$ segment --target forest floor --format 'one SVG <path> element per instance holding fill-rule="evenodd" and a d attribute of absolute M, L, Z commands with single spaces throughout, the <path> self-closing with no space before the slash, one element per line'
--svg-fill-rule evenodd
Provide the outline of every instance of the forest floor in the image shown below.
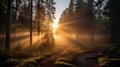
<path fill-rule="evenodd" d="M 87 41 L 83 39 L 79 41 L 77 41 L 74 39 L 65 37 L 64 35 L 55 35 L 57 36 L 55 40 L 56 48 L 55 46 L 55 50 L 54 48 L 53 51 L 49 56 L 44 58 L 44 60 L 40 61 L 37 66 L 40 67 L 57 67 L 56 65 L 59 65 L 57 66 L 60 67 L 74 67 L 72 66 L 77 67 L 98 67 L 98 63 L 97 56 L 99 52 L 99 49 L 101 45 L 92 45 L 88 43 L 91 41 Z M 17 39 L 17 41 L 14 41 L 14 35 L 11 35 L 12 40 L 11 42 L 12 46 L 16 46 L 14 45 L 19 42 L 20 45 L 21 43 L 21 46 L 24 45 L 23 47 L 25 48 L 25 47 L 29 46 L 29 33 L 27 32 L 23 32 L 25 33 L 21 35 L 21 33 L 19 33 L 16 35 Z M 40 39 L 41 41 L 42 36 L 40 37 L 36 36 L 38 35 L 33 35 L 33 41 L 34 39 L 33 43 L 37 43 L 36 42 L 38 43 L 38 41 L 36 40 Z M 66 65 L 64 64 L 68 65 L 70 66 L 59 66 L 60 65 Z"/>
<path fill-rule="evenodd" d="M 99 67 L 98 62 L 96 56 L 98 55 L 98 51 L 94 50 L 95 51 L 91 51 L 79 53 L 77 54 L 75 60 L 74 58 L 75 62 L 74 63 L 75 67 Z M 40 62 L 38 67 L 56 67 L 55 64 L 60 55 L 59 54 L 55 54 L 55 52 L 53 55 L 47 58 L 41 62 Z M 63 65 L 63 67 L 64 67 L 64 66 Z M 72 66 L 71 65 L 71 67 L 72 67 Z"/>
<path fill-rule="evenodd" d="M 56 64 L 56 62 L 59 62 L 58 59 L 61 58 L 61 55 L 66 55 L 64 54 L 68 53 L 70 54 L 67 54 L 67 58 L 68 57 L 71 55 L 72 55 L 75 57 L 71 59 L 74 61 L 72 63 L 74 66 L 73 67 L 99 67 L 99 64 L 97 58 L 98 60 L 98 54 L 99 56 L 98 52 L 99 54 L 101 47 L 102 46 L 104 45 L 100 45 L 96 44 L 99 43 L 104 42 L 105 39 L 100 39 L 98 42 L 96 39 L 97 43 L 95 44 L 93 45 L 89 44 L 88 40 L 86 43 L 84 40 L 84 39 L 80 41 L 79 42 L 71 38 L 68 38 L 62 35 L 55 35 L 57 36 L 56 41 L 57 49 L 59 49 L 61 50 L 57 51 L 56 50 L 57 54 L 55 53 L 53 53 L 51 57 L 46 58 L 44 61 L 40 62 L 40 65 L 37 67 L 57 67 Z M 71 67 L 73 66 L 57 66 L 60 67 Z M 69 52 L 70 51 L 74 53 L 70 53 Z M 67 61 L 63 60 L 61 60 L 65 62 Z M 79 48 L 78 50 L 76 49 Z M 61 47 L 62 49 L 60 49 Z M 62 64 L 61 62 L 60 64 Z M 64 62 L 63 64 L 65 64 Z"/>

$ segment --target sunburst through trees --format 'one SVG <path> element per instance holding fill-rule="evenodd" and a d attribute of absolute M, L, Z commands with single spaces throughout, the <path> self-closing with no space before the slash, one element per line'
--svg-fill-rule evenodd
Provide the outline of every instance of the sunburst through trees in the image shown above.
<path fill-rule="evenodd" d="M 0 67 L 120 67 L 120 30 L 120 16 L 120 0 L 0 0 Z"/>

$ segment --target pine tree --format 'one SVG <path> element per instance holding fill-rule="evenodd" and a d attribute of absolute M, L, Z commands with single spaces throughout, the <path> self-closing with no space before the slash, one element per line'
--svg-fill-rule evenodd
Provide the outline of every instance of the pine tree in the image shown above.
<path fill-rule="evenodd" d="M 69 5 L 67 14 L 68 20 L 70 20 L 74 17 L 72 17 L 74 14 L 74 0 L 71 0 Z"/>
<path fill-rule="evenodd" d="M 33 24 L 32 26 L 33 20 L 32 21 L 33 17 L 33 0 L 31 0 L 31 4 L 30 2 L 31 6 L 31 16 L 30 29 L 30 46 L 32 46 L 32 28 Z"/>
<path fill-rule="evenodd" d="M 7 20 L 8 20 L 6 24 L 6 41 L 5 39 L 6 42 L 5 43 L 6 47 L 5 45 L 6 51 L 9 51 L 10 47 L 10 24 L 11 18 L 10 20 L 11 16 L 10 18 L 11 12 L 11 2 L 13 1 L 9 0 L 8 0 L 7 13 Z"/>
<path fill-rule="evenodd" d="M 87 16 L 92 19 L 94 18 L 94 7 L 93 2 L 95 1 L 91 0 L 88 0 L 87 3 L 86 8 L 87 6 L 86 10 L 87 8 Z"/>
<path fill-rule="evenodd" d="M 66 21 L 67 17 L 67 13 L 68 9 L 66 8 L 62 13 L 61 18 L 59 20 L 59 24 L 64 24 Z"/>
<path fill-rule="evenodd" d="M 46 13 L 45 8 L 45 6 L 43 4 L 45 3 L 41 1 L 43 0 L 39 0 L 37 1 L 36 2 L 36 7 L 35 11 L 36 9 L 35 20 L 36 25 L 37 23 L 37 28 L 38 34 L 38 36 L 40 32 L 44 31 L 44 26 L 46 25 L 44 25 L 46 17 L 45 11 Z"/>
<path fill-rule="evenodd" d="M 111 26 L 111 31 L 112 41 L 110 42 L 117 44 L 119 44 L 120 40 L 120 30 L 119 32 L 120 26 L 120 22 L 119 24 L 120 20 L 119 22 L 120 16 L 120 6 L 119 8 L 120 4 L 119 5 L 120 1 L 120 0 L 108 0 L 108 2 L 105 8 L 105 10 L 104 14 L 108 17 L 109 17 L 109 22 Z"/>
<path fill-rule="evenodd" d="M 75 13 L 78 14 L 82 11 L 80 10 L 83 10 L 83 5 L 84 7 L 83 2 L 83 0 L 76 0 Z"/>
<path fill-rule="evenodd" d="M 46 0 L 45 4 L 46 2 L 46 7 L 47 17 L 46 15 L 47 21 L 47 25 L 46 23 L 47 27 L 46 25 L 47 29 L 47 35 L 48 39 L 47 40 L 49 43 L 50 45 L 51 43 L 54 44 L 54 41 L 52 29 L 53 19 L 55 19 L 54 15 L 55 13 L 55 6 L 54 8 L 55 3 L 54 0 Z"/>

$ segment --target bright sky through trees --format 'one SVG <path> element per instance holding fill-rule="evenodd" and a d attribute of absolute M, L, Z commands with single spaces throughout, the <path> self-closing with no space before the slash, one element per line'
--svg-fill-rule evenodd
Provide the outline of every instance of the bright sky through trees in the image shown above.
<path fill-rule="evenodd" d="M 56 4 L 55 3 L 56 11 L 55 18 L 56 16 L 55 22 L 59 20 L 60 17 L 62 12 L 64 11 L 62 10 L 65 10 L 69 5 L 70 0 L 63 0 L 65 1 L 61 0 L 55 0 Z"/>

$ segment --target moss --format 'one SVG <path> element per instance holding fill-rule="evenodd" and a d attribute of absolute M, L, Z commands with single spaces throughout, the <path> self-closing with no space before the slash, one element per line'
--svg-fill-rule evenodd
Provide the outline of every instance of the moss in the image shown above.
<path fill-rule="evenodd" d="M 99 63 L 99 64 L 101 67 L 107 64 L 108 62 L 107 60 L 106 62 L 107 58 L 104 58 L 102 57 L 98 59 Z"/>
<path fill-rule="evenodd" d="M 66 58 L 60 57 L 62 58 L 58 58 L 57 61 L 61 61 L 66 62 L 69 60 Z"/>
<path fill-rule="evenodd" d="M 44 57 L 41 57 L 37 56 L 39 57 L 35 57 L 24 59 L 20 60 L 20 63 L 14 67 L 35 67 L 39 64 L 38 63 L 44 60 Z"/>
<path fill-rule="evenodd" d="M 37 66 L 37 62 L 33 59 L 25 59 L 23 60 L 17 65 L 14 67 L 36 67 Z"/>
<path fill-rule="evenodd" d="M 35 60 L 37 63 L 43 61 L 44 59 L 44 57 L 35 57 L 31 59 Z"/>
<path fill-rule="evenodd" d="M 55 63 L 55 67 L 76 67 L 72 64 L 68 63 L 60 61 L 59 61 Z"/>
<path fill-rule="evenodd" d="M 114 59 L 111 58 L 101 57 L 98 59 L 100 67 L 119 67 L 120 63 L 120 58 L 112 58 Z"/>

